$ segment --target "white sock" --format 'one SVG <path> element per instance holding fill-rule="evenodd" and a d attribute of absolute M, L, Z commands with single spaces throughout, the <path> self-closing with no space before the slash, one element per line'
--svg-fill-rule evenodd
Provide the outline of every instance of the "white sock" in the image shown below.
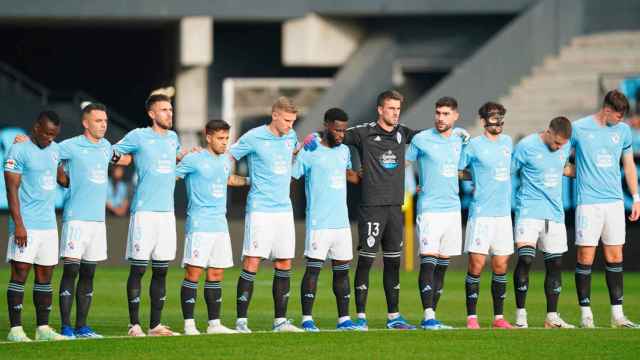
<path fill-rule="evenodd" d="M 503 319 L 505 317 L 502 315 L 495 315 L 494 319 L 497 320 Z"/>
<path fill-rule="evenodd" d="M 273 324 L 276 325 L 282 322 L 288 320 L 285 318 L 275 318 Z"/>
<path fill-rule="evenodd" d="M 248 323 L 248 319 L 246 318 L 237 318 L 236 323 L 243 322 Z"/>
<path fill-rule="evenodd" d="M 469 315 L 468 314 L 467 319 L 476 318 L 477 320 L 477 315 Z"/>
<path fill-rule="evenodd" d="M 424 319 L 427 320 L 435 319 L 435 313 L 433 309 L 432 308 L 428 308 L 424 310 Z"/>
<path fill-rule="evenodd" d="M 581 312 L 581 316 L 582 318 L 586 318 L 588 317 L 593 318 L 593 316 L 592 311 L 590 306 L 581 306 L 580 308 Z"/>
<path fill-rule="evenodd" d="M 48 323 L 47 325 L 41 325 L 37 327 L 40 330 L 45 330 L 49 328 L 49 327 Z"/>
<path fill-rule="evenodd" d="M 516 311 L 516 315 L 520 317 L 521 316 L 525 317 L 527 316 L 527 312 L 525 308 L 519 309 L 521 308 L 517 308 Z"/>
<path fill-rule="evenodd" d="M 302 322 L 309 321 L 309 320 L 313 320 L 312 316 L 308 315 L 303 315 L 302 318 Z"/>
<path fill-rule="evenodd" d="M 208 321 L 208 325 L 212 327 L 219 326 L 221 325 L 221 323 L 220 319 L 213 319 Z"/>
<path fill-rule="evenodd" d="M 623 307 L 622 305 L 612 305 L 611 308 L 611 313 L 613 318 L 615 319 L 619 319 L 624 318 Z"/>
<path fill-rule="evenodd" d="M 338 318 L 338 324 L 340 324 L 348 320 L 351 320 L 350 316 L 343 316 Z"/>
<path fill-rule="evenodd" d="M 398 312 L 394 313 L 388 313 L 387 316 L 389 320 L 391 320 L 396 318 L 401 314 Z"/>
<path fill-rule="evenodd" d="M 366 314 L 364 313 L 357 313 L 358 320 L 359 319 L 366 319 Z"/>
<path fill-rule="evenodd" d="M 184 322 L 184 327 L 195 327 L 195 320 L 193 319 L 185 319 Z"/>
<path fill-rule="evenodd" d="M 555 320 L 559 318 L 559 316 L 557 312 L 548 312 L 546 316 L 547 318 L 548 319 Z"/>

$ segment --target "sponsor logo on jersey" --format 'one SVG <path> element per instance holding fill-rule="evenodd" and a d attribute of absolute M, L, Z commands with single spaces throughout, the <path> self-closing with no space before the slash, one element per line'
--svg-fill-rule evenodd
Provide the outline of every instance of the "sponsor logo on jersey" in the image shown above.
<path fill-rule="evenodd" d="M 377 142 L 381 141 L 381 140 L 380 136 L 377 136 L 372 140 Z"/>
<path fill-rule="evenodd" d="M 394 169 L 398 167 L 398 165 L 397 156 L 390 150 L 385 151 L 380 157 L 379 161 L 382 166 L 383 167 L 387 169 Z"/>
<path fill-rule="evenodd" d="M 400 144 L 402 143 L 402 134 L 399 132 L 397 132 L 396 135 L 397 142 Z"/>

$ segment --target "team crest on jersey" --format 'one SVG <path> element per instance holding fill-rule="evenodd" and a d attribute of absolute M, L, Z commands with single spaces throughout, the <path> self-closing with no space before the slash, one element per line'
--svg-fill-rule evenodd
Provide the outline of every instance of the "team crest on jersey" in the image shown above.
<path fill-rule="evenodd" d="M 381 137 L 379 136 L 377 136 L 372 140 L 377 142 L 381 141 Z"/>
<path fill-rule="evenodd" d="M 614 144 L 618 144 L 620 140 L 620 135 L 617 133 L 613 133 L 611 136 L 611 140 Z"/>
<path fill-rule="evenodd" d="M 73 241 L 69 241 L 67 244 L 67 247 L 71 250 L 73 250 L 75 247 L 75 245 Z"/>
<path fill-rule="evenodd" d="M 313 250 L 317 250 L 318 246 L 316 242 L 312 242 L 311 246 Z"/>
<path fill-rule="evenodd" d="M 367 239 L 367 244 L 369 247 L 373 247 L 375 244 L 375 238 L 373 236 L 369 236 Z"/>
<path fill-rule="evenodd" d="M 16 163 L 17 162 L 13 159 L 7 159 L 5 163 L 5 169 L 11 170 L 15 169 Z"/>
<path fill-rule="evenodd" d="M 171 139 L 170 141 L 169 139 L 169 143 L 171 147 L 177 147 L 177 144 L 175 140 Z"/>
<path fill-rule="evenodd" d="M 54 162 L 57 163 L 59 160 L 59 155 L 56 153 L 51 153 L 51 157 Z"/>
<path fill-rule="evenodd" d="M 402 134 L 399 132 L 397 132 L 396 135 L 397 142 L 400 144 L 401 142 L 402 144 Z"/>
<path fill-rule="evenodd" d="M 285 145 L 290 151 L 293 147 L 293 143 L 290 139 L 286 139 L 288 140 L 285 140 Z"/>
<path fill-rule="evenodd" d="M 193 256 L 193 258 L 197 258 L 199 257 L 199 253 L 198 250 L 194 250 L 192 254 Z"/>

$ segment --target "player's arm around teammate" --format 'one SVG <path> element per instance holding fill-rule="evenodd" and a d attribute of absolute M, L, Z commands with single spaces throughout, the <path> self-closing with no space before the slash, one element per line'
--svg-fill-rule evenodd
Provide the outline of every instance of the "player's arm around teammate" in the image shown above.
<path fill-rule="evenodd" d="M 226 217 L 227 197 L 227 186 L 244 186 L 249 184 L 248 178 L 231 174 L 231 157 L 226 153 L 230 126 L 222 120 L 210 120 L 206 125 L 204 130 L 207 147 L 202 151 L 186 155 L 176 168 L 177 179 L 185 178 L 189 203 L 185 233 L 184 254 L 182 262 L 185 269 L 185 275 L 181 288 L 180 296 L 184 321 L 184 331 L 186 335 L 195 335 L 199 334 L 194 317 L 198 283 L 202 273 L 206 273 L 204 289 L 204 296 L 208 311 L 208 322 L 207 333 L 236 333 L 220 323 L 220 314 L 222 299 L 222 283 L 225 268 L 233 266 L 231 244 Z"/>
<path fill-rule="evenodd" d="M 523 328 L 529 327 L 525 303 L 529 286 L 529 274 L 537 249 L 544 253 L 545 273 L 544 290 L 547 303 L 547 313 L 544 323 L 545 328 L 573 328 L 574 326 L 565 322 L 558 313 L 558 301 L 562 287 L 561 270 L 562 256 L 567 250 L 567 241 L 565 225 L 562 189 L 562 176 L 573 172 L 568 160 L 571 148 L 568 143 L 572 130 L 570 121 L 563 116 L 552 119 L 547 129 L 539 133 L 530 134 L 519 142 L 514 153 L 512 163 L 512 174 L 520 179 L 520 186 L 516 194 L 516 221 L 514 233 L 518 258 L 513 278 L 516 304 L 516 327 Z"/>
<path fill-rule="evenodd" d="M 483 134 L 471 140 L 462 153 L 458 170 L 470 169 L 475 190 L 470 207 L 465 239 L 465 250 L 469 255 L 468 271 L 465 283 L 467 310 L 467 327 L 474 329 L 479 327 L 476 311 L 479 289 L 480 277 L 487 256 L 491 255 L 491 267 L 493 271 L 492 290 L 494 317 L 493 328 L 511 328 L 510 324 L 504 319 L 503 312 L 504 299 L 506 295 L 506 276 L 508 260 L 513 251 L 513 237 L 511 221 L 511 178 L 510 174 L 512 143 L 511 137 L 502 134 L 506 109 L 500 104 L 488 101 L 479 109 L 478 114 L 485 129 Z"/>
<path fill-rule="evenodd" d="M 35 279 L 33 294 L 36 315 L 36 340 L 62 340 L 66 338 L 58 334 L 48 325 L 52 301 L 51 279 L 53 270 L 58 261 L 58 237 L 54 203 L 56 184 L 55 178 L 59 159 L 58 144 L 53 142 L 60 130 L 60 119 L 56 113 L 49 111 L 40 113 L 34 124 L 29 141 L 21 144 L 14 144 L 10 149 L 4 165 L 4 172 L 10 216 L 7 257 L 11 265 L 11 276 L 7 289 L 7 295 L 10 329 L 7 340 L 17 342 L 30 341 L 22 327 L 21 311 L 23 307 L 24 287 L 30 268 L 34 267 Z"/>
<path fill-rule="evenodd" d="M 290 286 L 291 264 L 295 254 L 295 229 L 290 197 L 292 159 L 298 143 L 293 125 L 297 117 L 298 110 L 291 100 L 282 96 L 272 105 L 271 123 L 253 129 L 246 133 L 231 147 L 229 152 L 237 160 L 247 157 L 249 164 L 251 183 L 246 210 L 243 250 L 243 267 L 238 281 L 237 292 L 237 316 L 236 329 L 241 332 L 251 332 L 248 326 L 247 313 L 253 289 L 253 282 L 261 261 L 265 259 L 272 259 L 274 267 L 273 289 L 274 311 L 273 330 L 277 332 L 284 331 L 301 331 L 286 318 Z"/>
<path fill-rule="evenodd" d="M 435 103 L 434 128 L 422 131 L 413 138 L 406 155 L 407 162 L 416 162 L 419 168 L 420 188 L 417 207 L 417 220 L 421 262 L 418 280 L 418 288 L 424 312 L 424 317 L 420 326 L 426 330 L 450 328 L 436 319 L 435 310 L 443 290 L 445 273 L 451 257 L 461 255 L 462 239 L 458 173 L 458 164 L 464 141 L 460 131 L 455 132 L 454 126 L 459 117 L 457 101 L 450 97 L 442 97 Z"/>
<path fill-rule="evenodd" d="M 306 268 L 301 284 L 302 319 L 301 326 L 305 331 L 314 332 L 319 330 L 312 316 L 312 309 L 315 302 L 318 278 L 325 261 L 331 258 L 333 274 L 333 289 L 338 310 L 338 319 L 336 329 L 341 330 L 360 330 L 351 320 L 349 313 L 350 290 L 349 281 L 349 272 L 352 255 L 352 241 L 346 199 L 346 186 L 348 174 L 351 170 L 350 150 L 342 143 L 348 122 L 348 115 L 342 110 L 335 107 L 326 111 L 324 117 L 324 127 L 315 151 L 305 149 L 298 154 L 292 170 L 292 177 L 297 179 L 304 176 L 307 205 L 306 212 L 306 233 L 305 246 Z M 358 176 L 353 171 L 350 176 Z"/>

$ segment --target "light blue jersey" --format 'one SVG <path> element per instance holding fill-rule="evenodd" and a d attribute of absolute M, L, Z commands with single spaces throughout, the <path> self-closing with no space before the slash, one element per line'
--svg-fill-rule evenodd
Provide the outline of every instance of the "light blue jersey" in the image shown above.
<path fill-rule="evenodd" d="M 462 170 L 466 168 L 470 171 L 474 187 L 473 197 L 469 209 L 469 217 L 496 217 L 509 216 L 511 212 L 511 178 L 510 169 L 511 165 L 512 139 L 507 135 L 500 135 L 496 141 L 491 141 L 486 136 L 482 135 L 472 139 L 464 148 L 460 160 L 459 169 Z"/>
<path fill-rule="evenodd" d="M 350 152 L 346 144 L 330 148 L 320 144 L 314 152 L 303 150 L 297 156 L 293 169 L 293 177 L 299 179 L 303 174 L 305 178 L 306 210 L 307 229 L 337 229 L 349 227 L 348 211 L 346 201 L 347 195 L 346 170 L 351 168 Z"/>
<path fill-rule="evenodd" d="M 169 131 L 162 136 L 150 127 L 131 130 L 126 136 L 113 146 L 115 152 L 119 154 L 133 154 L 136 172 L 138 179 L 131 207 L 131 212 L 141 211 L 170 212 L 174 210 L 174 198 L 176 157 L 180 150 L 179 140 L 175 132 Z"/>
<path fill-rule="evenodd" d="M 19 191 L 20 212 L 26 229 L 37 230 L 57 229 L 55 210 L 55 200 L 57 192 L 57 169 L 59 161 L 59 144 L 53 142 L 43 150 L 30 140 L 22 143 L 17 143 L 12 145 L 6 158 L 4 168 L 5 172 L 21 174 L 21 180 Z M 15 227 L 12 218 L 10 216 L 9 225 L 10 233 Z"/>
<path fill-rule="evenodd" d="M 558 223 L 564 223 L 563 192 L 563 171 L 571 150 L 570 144 L 566 144 L 557 151 L 552 152 L 542 140 L 539 133 L 535 133 L 524 138 L 516 145 L 512 161 L 512 173 L 520 176 L 520 186 L 516 193 L 516 213 L 518 218 L 540 219 L 551 220 Z"/>
<path fill-rule="evenodd" d="M 111 145 L 106 139 L 102 139 L 97 143 L 91 143 L 84 134 L 63 141 L 59 144 L 60 154 L 60 160 L 65 161 L 65 169 L 69 178 L 69 189 L 66 193 L 64 206 L 63 221 L 75 220 L 104 222 L 105 218 L 105 209 L 108 181 L 108 167 L 112 152 Z"/>
<path fill-rule="evenodd" d="M 231 164 L 229 154 L 216 155 L 207 150 L 190 154 L 184 157 L 176 169 L 176 176 L 185 179 L 188 201 L 186 228 L 186 233 L 201 232 L 228 232 L 226 217 L 227 203 L 227 182 L 230 175 Z"/>
<path fill-rule="evenodd" d="M 614 126 L 601 126 L 595 122 L 594 116 L 588 116 L 572 123 L 572 133 L 571 144 L 575 148 L 577 205 L 607 203 L 623 200 L 621 181 L 620 161 L 622 154 L 632 152 L 632 139 L 630 127 L 622 122 Z"/>
<path fill-rule="evenodd" d="M 432 128 L 423 131 L 414 136 L 406 154 L 406 159 L 413 162 L 417 161 L 419 173 L 420 192 L 418 196 L 417 214 L 428 212 L 443 212 L 460 211 L 460 205 L 458 171 L 458 166 L 462 148 L 462 138 L 458 136 L 443 137 L 436 129 Z"/>
<path fill-rule="evenodd" d="M 236 143 L 232 145 L 229 152 L 237 160 L 247 156 L 251 184 L 247 202 L 246 212 L 287 212 L 292 210 L 290 195 L 290 187 L 293 152 L 298 143 L 295 131 L 291 130 L 285 136 L 276 136 L 264 125 L 253 129 L 244 134 Z"/>

